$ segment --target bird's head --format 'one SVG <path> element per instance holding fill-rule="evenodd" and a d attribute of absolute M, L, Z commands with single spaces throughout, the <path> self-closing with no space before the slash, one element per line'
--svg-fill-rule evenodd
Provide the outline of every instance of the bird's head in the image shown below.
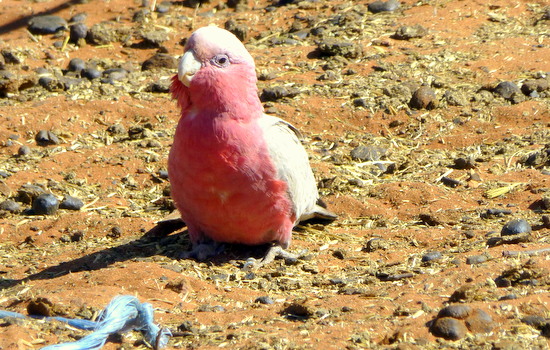
<path fill-rule="evenodd" d="M 207 26 L 196 30 L 190 37 L 185 45 L 184 54 L 179 62 L 178 73 L 173 79 L 171 89 L 173 97 L 177 100 L 183 112 L 193 106 L 203 109 L 214 110 L 218 112 L 226 112 L 225 108 L 231 108 L 235 105 L 248 105 L 253 104 L 254 108 L 261 107 L 257 94 L 255 66 L 253 58 L 236 36 L 226 30 L 213 26 Z"/>

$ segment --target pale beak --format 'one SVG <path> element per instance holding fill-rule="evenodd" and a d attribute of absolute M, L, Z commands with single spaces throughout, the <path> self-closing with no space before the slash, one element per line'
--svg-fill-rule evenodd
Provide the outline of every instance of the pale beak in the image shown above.
<path fill-rule="evenodd" d="M 178 79 L 187 87 L 189 87 L 192 79 L 194 75 L 201 67 L 201 63 L 197 59 L 194 54 L 193 50 L 188 50 L 179 61 L 178 70 Z"/>

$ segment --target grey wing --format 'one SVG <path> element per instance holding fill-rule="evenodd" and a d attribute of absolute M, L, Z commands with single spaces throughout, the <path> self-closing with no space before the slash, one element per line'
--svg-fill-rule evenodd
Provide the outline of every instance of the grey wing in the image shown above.
<path fill-rule="evenodd" d="M 309 163 L 307 154 L 299 139 L 301 136 L 298 130 L 289 123 L 279 118 L 264 114 L 260 119 L 259 123 L 263 131 L 268 147 L 270 155 L 276 167 L 279 178 L 288 184 L 288 191 L 293 204 L 297 219 L 296 222 L 306 220 L 315 216 L 318 208 L 317 201 L 319 197 L 315 179 Z"/>

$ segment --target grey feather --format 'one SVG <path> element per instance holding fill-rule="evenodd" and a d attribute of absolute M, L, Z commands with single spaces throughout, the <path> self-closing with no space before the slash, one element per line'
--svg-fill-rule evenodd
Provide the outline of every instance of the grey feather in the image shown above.
<path fill-rule="evenodd" d="M 265 114 L 259 119 L 259 124 L 263 132 L 271 158 L 276 167 L 278 176 L 282 180 L 288 184 L 288 190 L 296 215 L 296 223 L 316 217 L 324 219 L 333 220 L 337 217 L 335 214 L 318 205 L 319 196 L 315 179 L 309 163 L 308 155 L 300 141 L 301 135 L 299 131 L 291 124 L 279 118 Z"/>

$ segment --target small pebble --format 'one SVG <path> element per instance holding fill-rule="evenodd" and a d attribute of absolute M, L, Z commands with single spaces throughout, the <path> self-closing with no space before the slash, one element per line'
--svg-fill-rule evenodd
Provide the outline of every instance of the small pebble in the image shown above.
<path fill-rule="evenodd" d="M 56 134 L 51 131 L 44 130 L 40 130 L 37 134 L 35 138 L 36 143 L 40 146 L 56 145 L 60 143 L 60 141 Z"/>
<path fill-rule="evenodd" d="M 479 264 L 484 262 L 488 260 L 488 257 L 485 255 L 475 255 L 467 257 L 466 262 L 466 264 L 470 265 Z"/>
<path fill-rule="evenodd" d="M 17 213 L 21 211 L 21 207 L 20 204 L 12 200 L 6 200 L 1 202 L 0 203 L 0 210 L 8 211 L 9 212 L 13 213 Z"/>
<path fill-rule="evenodd" d="M 259 303 L 269 305 L 274 304 L 274 303 L 273 299 L 268 296 L 261 296 L 255 299 L 256 304 L 257 303 Z"/>
<path fill-rule="evenodd" d="M 56 213 L 59 207 L 59 202 L 56 197 L 52 194 L 48 193 L 41 194 L 33 201 L 32 208 L 33 213 L 37 215 L 52 215 Z"/>
<path fill-rule="evenodd" d="M 389 0 L 385 1 L 375 1 L 369 4 L 368 5 L 368 10 L 373 13 L 388 12 L 394 11 L 399 8 L 400 4 L 400 2 L 396 0 Z"/>
<path fill-rule="evenodd" d="M 27 155 L 31 153 L 31 150 L 29 146 L 27 145 L 23 145 L 19 147 L 18 152 L 18 156 L 23 156 Z"/>
<path fill-rule="evenodd" d="M 410 107 L 416 109 L 433 109 L 437 107 L 437 98 L 435 93 L 430 87 L 426 86 L 422 86 L 416 90 L 413 94 L 409 103 Z"/>
<path fill-rule="evenodd" d="M 75 15 L 69 20 L 69 22 L 74 23 L 79 22 L 83 22 L 87 19 L 88 15 L 87 13 L 79 13 Z"/>
<path fill-rule="evenodd" d="M 103 83 L 111 83 L 111 84 L 115 81 L 119 81 L 124 79 L 127 77 L 128 71 L 122 68 L 112 68 L 104 71 L 102 75 L 103 75 L 104 78 L 100 81 Z"/>
<path fill-rule="evenodd" d="M 65 197 L 59 206 L 60 209 L 75 210 L 80 210 L 84 205 L 83 201 L 78 198 L 71 196 L 65 196 Z"/>
<path fill-rule="evenodd" d="M 68 65 L 68 70 L 74 72 L 79 72 L 86 68 L 86 64 L 85 61 L 79 58 L 75 58 L 71 59 Z"/>
<path fill-rule="evenodd" d="M 522 219 L 516 219 L 518 220 L 513 220 L 509 222 L 504 225 L 501 231 L 501 236 L 513 235 L 525 233 L 530 233 L 532 230 L 531 226 L 530 226 L 526 220 Z"/>
<path fill-rule="evenodd" d="M 437 316 L 438 318 L 449 317 L 457 319 L 464 319 L 470 315 L 473 311 L 472 307 L 468 305 L 462 304 L 453 304 L 441 309 Z"/>
<path fill-rule="evenodd" d="M 474 309 L 473 311 L 465 320 L 466 327 L 473 333 L 487 333 L 491 332 L 494 327 L 494 324 L 491 316 L 486 312 L 480 309 Z"/>
<path fill-rule="evenodd" d="M 445 185 L 452 188 L 455 188 L 461 185 L 462 183 L 458 180 L 445 176 L 441 178 L 441 182 Z"/>
<path fill-rule="evenodd" d="M 67 22 L 62 18 L 58 16 L 52 15 L 34 16 L 29 22 L 29 31 L 34 34 L 53 34 L 60 30 L 64 30 L 67 26 Z"/>
<path fill-rule="evenodd" d="M 88 29 L 87 25 L 83 23 L 76 23 L 71 26 L 70 27 L 70 38 L 71 42 L 76 43 L 78 43 L 80 39 L 85 39 L 87 35 Z"/>
<path fill-rule="evenodd" d="M 499 301 L 511 300 L 518 299 L 518 296 L 517 295 L 512 293 L 513 294 L 508 294 L 503 296 L 499 298 Z"/>
<path fill-rule="evenodd" d="M 101 77 L 102 75 L 102 73 L 98 70 L 94 68 L 86 68 L 81 71 L 81 76 L 90 80 L 96 79 Z"/>
<path fill-rule="evenodd" d="M 423 255 L 421 261 L 424 262 L 428 262 L 440 259 L 442 258 L 442 254 L 441 253 L 437 251 L 432 251 L 434 252 L 429 252 Z"/>
<path fill-rule="evenodd" d="M 430 332 L 437 337 L 441 337 L 448 340 L 458 340 L 463 338 L 466 334 L 468 330 L 464 324 L 460 321 L 454 318 L 446 317 L 441 318 L 437 318 L 433 323 L 430 328 Z"/>
<path fill-rule="evenodd" d="M 454 159 L 454 167 L 457 169 L 472 169 L 476 167 L 474 159 L 471 157 L 461 157 Z"/>
<path fill-rule="evenodd" d="M 503 81 L 498 84 L 493 90 L 493 92 L 499 95 L 508 100 L 512 99 L 514 95 L 521 93 L 519 88 L 515 83 L 507 81 Z"/>

